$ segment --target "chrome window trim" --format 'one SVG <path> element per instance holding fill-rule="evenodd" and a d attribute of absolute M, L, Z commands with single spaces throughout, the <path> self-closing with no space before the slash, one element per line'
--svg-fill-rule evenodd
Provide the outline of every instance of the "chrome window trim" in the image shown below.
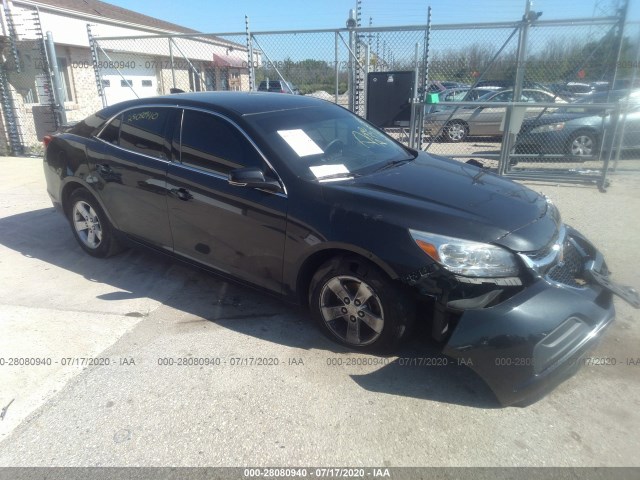
<path fill-rule="evenodd" d="M 160 161 L 169 164 L 171 160 L 164 158 L 156 157 L 136 151 L 132 150 L 113 144 L 102 139 L 100 136 L 110 123 L 117 117 L 127 111 L 135 109 L 148 107 L 153 108 L 164 108 L 171 109 L 176 107 L 174 105 L 154 104 L 147 104 L 143 105 L 132 106 L 119 111 L 107 120 L 99 131 L 93 135 L 93 138 L 100 141 L 105 144 L 109 145 L 123 151 L 143 156 L 147 158 Z"/>
<path fill-rule="evenodd" d="M 288 196 L 287 188 L 279 174 L 250 136 L 246 133 L 244 129 L 238 125 L 235 121 L 218 112 L 213 111 L 198 107 L 190 106 L 177 106 L 184 111 L 187 110 L 196 111 L 212 115 L 221 119 L 227 122 L 237 129 L 251 145 L 263 160 L 276 175 L 277 179 L 284 191 L 284 195 Z M 180 147 L 182 146 L 182 125 L 181 123 L 180 138 Z M 182 152 L 180 148 L 180 163 L 182 164 L 181 157 Z M 203 169 L 199 169 L 200 171 L 204 171 Z M 184 118 L 184 112 L 183 114 L 183 120 Z M 274 193 L 273 191 L 268 193 Z"/>
<path fill-rule="evenodd" d="M 209 171 L 181 163 L 173 162 L 175 166 L 189 170 L 198 173 L 206 175 L 210 177 L 225 181 L 231 185 L 240 186 L 247 185 L 245 184 L 238 184 L 229 182 L 228 177 L 211 171 Z M 258 190 L 284 198 L 288 198 L 286 194 L 282 192 L 275 192 L 263 189 L 257 188 Z"/>
<path fill-rule="evenodd" d="M 173 162 L 165 158 L 156 157 L 146 154 L 128 149 L 119 146 L 106 141 L 98 137 L 94 138 L 105 144 L 123 151 L 129 153 L 142 156 L 150 159 L 159 161 L 168 164 Z"/>
<path fill-rule="evenodd" d="M 155 160 L 159 160 L 168 163 L 178 163 L 182 165 L 182 130 L 185 110 L 190 110 L 197 111 L 213 115 L 220 118 L 234 126 L 249 142 L 263 160 L 275 174 L 283 190 L 285 197 L 288 197 L 288 191 L 286 186 L 278 172 L 260 149 L 242 127 L 239 126 L 236 122 L 222 114 L 202 107 L 184 106 L 177 104 L 148 103 L 141 105 L 134 105 L 118 111 L 107 120 L 104 125 L 93 137 L 107 144 L 127 152 L 138 154 Z M 168 159 L 163 159 L 144 154 L 109 143 L 99 137 L 109 124 L 118 116 L 128 111 L 145 107 L 152 108 L 172 108 L 181 110 L 180 127 L 180 149 L 178 162 L 173 162 Z M 278 194 L 282 195 L 282 193 L 258 189 L 273 194 Z M 205 173 L 211 173 L 201 169 L 198 169 L 194 171 Z"/>

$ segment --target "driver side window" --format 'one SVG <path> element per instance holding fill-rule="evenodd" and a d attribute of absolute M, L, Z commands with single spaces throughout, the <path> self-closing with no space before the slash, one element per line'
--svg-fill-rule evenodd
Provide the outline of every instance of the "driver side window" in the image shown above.
<path fill-rule="evenodd" d="M 220 117 L 204 112 L 189 110 L 184 110 L 181 139 L 181 163 L 223 175 L 227 175 L 231 170 L 244 167 L 258 167 L 264 170 L 264 165 L 262 159 L 256 150 L 235 126 Z"/>

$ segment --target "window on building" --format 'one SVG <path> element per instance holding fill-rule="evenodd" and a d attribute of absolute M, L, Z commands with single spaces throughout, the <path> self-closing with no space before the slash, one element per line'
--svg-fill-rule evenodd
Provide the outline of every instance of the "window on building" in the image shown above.
<path fill-rule="evenodd" d="M 214 172 L 219 174 L 226 175 L 232 170 L 238 168 L 255 166 L 262 167 L 263 163 L 257 151 L 242 134 L 238 129 L 226 121 L 216 116 L 202 112 L 185 110 L 183 119 L 181 153 L 181 163 Z"/>
<path fill-rule="evenodd" d="M 111 85 L 111 83 L 109 79 L 103 79 L 102 82 L 102 86 L 103 88 L 112 86 Z"/>
<path fill-rule="evenodd" d="M 166 108 L 150 108 L 133 109 L 123 113 L 120 129 L 119 144 L 121 147 L 136 152 L 155 157 L 164 159 L 168 158 L 167 146 L 164 137 L 165 125 L 169 116 L 170 109 Z"/>
<path fill-rule="evenodd" d="M 65 98 L 60 100 L 67 102 L 73 101 L 72 87 L 71 80 L 69 73 L 69 69 L 67 59 L 64 57 L 56 57 L 59 71 L 60 75 L 61 89 Z"/>
<path fill-rule="evenodd" d="M 122 87 L 132 87 L 133 85 L 133 81 L 131 80 L 126 80 L 124 79 L 120 81 L 121 88 Z"/>
<path fill-rule="evenodd" d="M 152 87 L 152 80 L 142 80 L 142 86 L 145 87 Z"/>

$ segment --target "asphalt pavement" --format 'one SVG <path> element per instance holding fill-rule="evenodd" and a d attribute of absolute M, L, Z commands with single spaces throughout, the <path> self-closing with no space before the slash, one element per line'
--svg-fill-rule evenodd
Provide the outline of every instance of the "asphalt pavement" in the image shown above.
<path fill-rule="evenodd" d="M 350 353 L 324 338 L 302 311 L 275 299 L 148 252 L 133 249 L 106 260 L 90 258 L 78 247 L 64 218 L 54 211 L 45 190 L 41 159 L 0 157 L 0 349 L 0 409 L 6 408 L 0 424 L 0 466 L 609 466 L 640 466 L 640 349 L 640 313 L 616 299 L 617 320 L 581 371 L 539 402 L 525 408 L 501 408 L 488 388 L 467 368 L 443 357 L 438 366 L 419 360 L 442 357 L 421 329 L 393 358 Z M 640 240 L 640 173 L 628 172 L 614 177 L 607 194 L 595 188 L 538 184 L 529 186 L 552 197 L 566 221 L 583 232 L 603 251 L 616 280 L 640 287 Z"/>

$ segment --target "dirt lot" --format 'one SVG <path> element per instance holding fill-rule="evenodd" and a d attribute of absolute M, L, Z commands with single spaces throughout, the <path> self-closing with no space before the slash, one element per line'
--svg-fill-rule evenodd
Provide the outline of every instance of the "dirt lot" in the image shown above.
<path fill-rule="evenodd" d="M 53 210 L 45 191 L 40 159 L 0 158 L 3 177 L 0 194 L 0 357 L 51 358 L 51 365 L 0 367 L 0 408 L 7 407 L 0 425 L 0 466 L 284 466 L 288 465 L 413 466 L 640 466 L 638 453 L 640 424 L 640 313 L 616 299 L 617 321 L 580 372 L 544 399 L 527 408 L 500 408 L 484 384 L 464 366 L 429 367 L 409 366 L 401 359 L 434 357 L 437 353 L 421 332 L 394 357 L 386 359 L 346 352 L 323 338 L 302 313 L 268 297 L 145 252 L 131 250 L 106 261 L 87 257 L 75 243 L 65 220 Z M 555 200 L 567 222 L 585 233 L 603 251 L 616 280 L 640 287 L 640 223 L 640 170 L 631 160 L 621 166 L 606 194 L 593 187 L 529 183 Z M 168 366 L 169 360 L 210 358 L 209 366 Z M 243 359 L 250 357 L 277 359 L 279 365 L 249 365 Z M 87 357 L 102 359 L 99 365 L 82 364 Z"/>

